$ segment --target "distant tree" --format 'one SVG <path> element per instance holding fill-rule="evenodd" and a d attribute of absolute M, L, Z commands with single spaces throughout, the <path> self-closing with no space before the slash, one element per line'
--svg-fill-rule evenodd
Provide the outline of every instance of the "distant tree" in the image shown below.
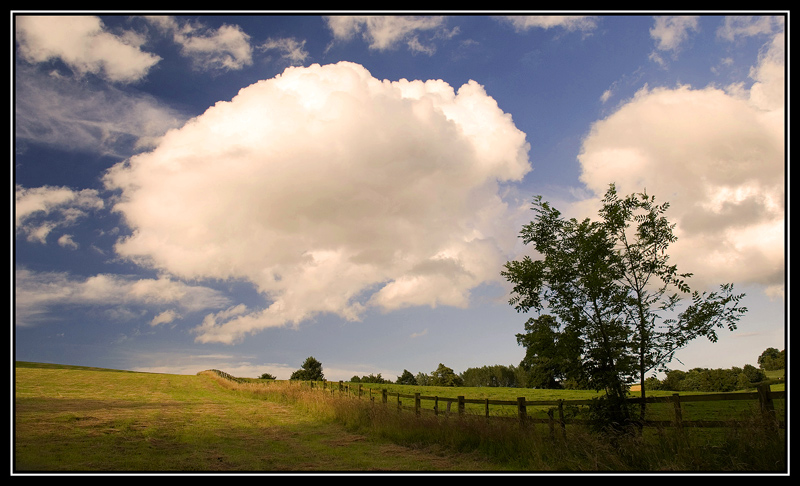
<path fill-rule="evenodd" d="M 422 386 L 429 386 L 433 385 L 431 376 L 423 372 L 418 372 L 416 376 L 415 374 L 415 379 L 417 383 L 417 385 Z"/>
<path fill-rule="evenodd" d="M 518 374 L 515 366 L 495 365 L 476 368 L 469 368 L 458 375 L 462 380 L 462 386 L 487 387 L 514 387 L 518 386 L 517 378 Z"/>
<path fill-rule="evenodd" d="M 398 377 L 396 383 L 406 385 L 418 385 L 417 381 L 412 373 L 405 369 L 402 374 L 402 375 Z"/>
<path fill-rule="evenodd" d="M 431 373 L 431 386 L 450 386 L 454 387 L 463 385 L 462 379 L 450 368 L 440 363 L 437 369 Z"/>
<path fill-rule="evenodd" d="M 775 348 L 770 347 L 765 350 L 758 358 L 759 367 L 764 370 L 770 371 L 774 370 L 785 369 L 785 350 L 779 351 Z"/>
<path fill-rule="evenodd" d="M 354 375 L 352 382 L 369 383 L 391 383 L 391 381 L 386 379 L 382 378 L 381 374 L 373 375 L 372 373 L 369 375 L 365 375 L 360 378 Z M 353 381 L 357 379 L 359 381 Z"/>
<path fill-rule="evenodd" d="M 361 378 L 359 376 L 355 375 L 350 379 L 351 384 L 352 383 L 359 383 L 361 382 Z"/>
<path fill-rule="evenodd" d="M 308 357 L 303 364 L 301 368 L 292 373 L 290 380 L 317 381 L 325 380 L 321 363 L 313 357 Z"/>
<path fill-rule="evenodd" d="M 760 369 L 750 364 L 746 364 L 743 368 L 742 373 L 747 379 L 750 384 L 760 383 L 766 379 L 766 374 Z"/>
<path fill-rule="evenodd" d="M 264 373 L 258 378 L 263 379 L 275 380 L 276 378 L 275 376 L 269 373 Z"/>

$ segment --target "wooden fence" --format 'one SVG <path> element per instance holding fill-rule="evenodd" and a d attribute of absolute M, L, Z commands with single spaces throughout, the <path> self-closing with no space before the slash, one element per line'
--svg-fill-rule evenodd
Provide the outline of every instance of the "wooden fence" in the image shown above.
<path fill-rule="evenodd" d="M 592 404 L 593 400 L 528 400 L 524 397 L 519 397 L 515 400 L 471 399 L 461 396 L 455 398 L 423 395 L 419 393 L 407 394 L 381 389 L 379 395 L 369 386 L 366 392 L 360 383 L 356 388 L 340 381 L 337 386 L 328 382 L 321 382 L 322 389 L 329 389 L 332 393 L 337 391 L 360 398 L 366 396 L 373 401 L 379 396 L 382 404 L 388 405 L 390 397 L 395 401 L 398 410 L 410 410 L 417 414 L 425 412 L 437 415 L 441 413 L 448 415 L 454 413 L 463 417 L 466 413 L 466 404 L 482 404 L 485 418 L 499 418 L 490 414 L 490 406 L 516 407 L 515 418 L 522 427 L 532 423 L 541 423 L 548 424 L 552 435 L 558 427 L 565 434 L 567 424 L 585 424 L 589 421 L 565 417 L 565 408 L 572 406 L 586 406 Z M 665 403 L 672 404 L 673 415 L 672 420 L 645 420 L 641 425 L 648 427 L 676 427 L 680 429 L 692 427 L 730 427 L 733 420 L 684 420 L 682 403 L 691 402 L 744 400 L 757 401 L 765 426 L 771 428 L 785 428 L 785 422 L 780 422 L 777 418 L 773 401 L 786 398 L 786 391 L 771 391 L 768 384 L 762 384 L 753 392 L 720 393 L 697 395 L 681 395 L 677 393 L 667 396 L 646 397 L 646 404 Z M 528 407 L 549 407 L 546 419 L 530 417 L 528 413 Z M 433 401 L 433 407 L 425 409 L 421 405 L 423 400 Z M 631 398 L 627 400 L 633 404 L 641 404 L 641 398 Z M 402 399 L 413 399 L 413 406 L 403 405 Z M 311 387 L 320 388 L 320 382 L 309 382 Z M 456 408 L 455 412 L 450 412 L 453 404 Z M 444 412 L 440 407 L 440 403 L 445 406 Z"/>

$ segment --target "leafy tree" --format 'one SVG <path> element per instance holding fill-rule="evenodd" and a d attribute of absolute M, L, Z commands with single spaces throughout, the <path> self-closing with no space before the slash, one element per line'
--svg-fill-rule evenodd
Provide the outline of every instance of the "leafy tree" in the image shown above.
<path fill-rule="evenodd" d="M 418 372 L 415 378 L 417 385 L 422 386 L 431 386 L 433 385 L 431 376 L 423 372 Z"/>
<path fill-rule="evenodd" d="M 765 350 L 758 358 L 759 367 L 764 370 L 770 371 L 774 370 L 785 369 L 785 350 L 779 351 L 775 348 L 770 347 Z"/>
<path fill-rule="evenodd" d="M 625 380 L 634 373 L 634 360 L 629 348 L 631 330 L 625 325 L 624 300 L 624 289 L 617 284 L 620 257 L 614 250 L 613 242 L 602 224 L 587 219 L 581 222 L 574 219 L 565 220 L 557 210 L 537 196 L 532 203 L 536 218 L 522 228 L 521 237 L 525 244 L 532 244 L 541 257 L 534 260 L 529 255 L 518 261 L 507 262 L 502 275 L 513 284 L 512 296 L 509 302 L 520 312 L 548 310 L 558 318 L 566 330 L 580 337 L 580 366 L 585 370 L 589 385 L 598 390 L 605 390 L 618 421 L 627 420 L 628 413 L 625 403 L 627 389 Z M 546 334 L 547 330 L 540 323 L 541 331 Z"/>
<path fill-rule="evenodd" d="M 529 319 L 525 324 L 525 333 L 516 335 L 518 344 L 526 348 L 526 355 L 520 363 L 520 367 L 526 370 L 527 380 L 523 386 L 537 388 L 562 388 L 564 382 L 569 381 L 577 387 L 585 386 L 587 382 L 581 363 L 582 342 L 579 334 L 575 333 L 573 328 L 566 328 L 562 331 L 556 318 L 547 313 L 536 318 Z"/>
<path fill-rule="evenodd" d="M 735 330 L 739 317 L 748 310 L 738 304 L 745 294 L 733 295 L 733 284 L 722 284 L 719 292 L 693 292 L 686 281 L 692 274 L 678 272 L 677 266 L 669 264 L 668 246 L 678 240 L 673 231 L 674 227 L 665 216 L 670 203 L 656 204 L 655 197 L 640 192 L 620 199 L 612 183 L 605 196 L 599 213 L 619 255 L 617 284 L 626 290 L 625 307 L 637 358 L 642 401 L 640 419 L 644 419 L 646 388 L 646 372 L 656 369 L 662 370 L 673 359 L 676 352 L 695 338 L 703 336 L 713 342 L 717 341 L 716 328 Z M 676 315 L 678 305 L 690 292 L 692 302 L 686 310 Z"/>
<path fill-rule="evenodd" d="M 757 383 L 766 380 L 766 374 L 760 369 L 750 364 L 746 364 L 743 368 L 742 373 L 747 379 L 750 384 Z"/>
<path fill-rule="evenodd" d="M 351 382 L 358 383 L 391 383 L 391 381 L 383 378 L 379 372 L 377 375 L 370 373 L 370 375 L 365 375 L 360 378 L 358 376 L 354 376 Z"/>
<path fill-rule="evenodd" d="M 486 387 L 515 387 L 519 385 L 517 381 L 518 375 L 516 368 L 512 366 L 496 365 L 486 366 L 478 368 L 470 368 L 459 374 L 462 381 L 463 386 Z"/>
<path fill-rule="evenodd" d="M 402 374 L 402 375 L 398 377 L 396 383 L 406 385 L 417 385 L 417 381 L 412 373 L 405 369 Z"/>
<path fill-rule="evenodd" d="M 464 381 L 450 368 L 440 363 L 437 369 L 431 373 L 430 386 L 462 386 Z"/>
<path fill-rule="evenodd" d="M 726 327 L 733 331 L 739 318 L 747 309 L 738 305 L 743 294 L 734 296 L 732 284 L 721 285 L 719 292 L 705 293 L 692 292 L 686 281 L 692 274 L 679 273 L 676 266 L 668 263 L 667 247 L 675 241 L 674 227 L 664 215 L 670 204 L 655 205 L 655 198 L 643 193 L 619 198 L 613 183 L 603 198 L 598 221 L 566 219 L 538 195 L 534 200 L 535 220 L 522 228 L 521 236 L 525 244 L 533 243 L 541 258 L 535 260 L 527 256 L 520 261 L 508 262 L 502 275 L 514 285 L 510 302 L 520 312 L 548 309 L 564 323 L 564 327 L 580 337 L 582 366 L 592 387 L 606 391 L 611 412 L 624 421 L 629 416 L 623 405 L 628 383 L 639 380 L 642 398 L 646 396 L 646 372 L 662 368 L 674 358 L 675 352 L 697 337 L 704 336 L 713 342 L 717 340 L 716 329 Z M 683 297 L 691 294 L 691 303 L 682 313 L 676 310 Z M 643 399 L 639 418 L 645 417 Z"/>
<path fill-rule="evenodd" d="M 269 373 L 264 373 L 258 378 L 263 379 L 275 380 L 276 378 L 275 376 Z"/>
<path fill-rule="evenodd" d="M 317 381 L 325 380 L 321 363 L 313 357 L 308 357 L 303 364 L 301 368 L 292 373 L 290 380 Z"/>

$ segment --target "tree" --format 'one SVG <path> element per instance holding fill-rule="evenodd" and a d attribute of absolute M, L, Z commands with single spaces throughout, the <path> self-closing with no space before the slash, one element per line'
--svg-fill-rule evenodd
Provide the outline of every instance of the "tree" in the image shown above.
<path fill-rule="evenodd" d="M 736 324 L 747 309 L 738 305 L 744 294 L 733 295 L 733 284 L 722 284 L 719 292 L 692 292 L 686 280 L 692 273 L 679 273 L 676 265 L 669 264 L 668 247 L 678 239 L 673 232 L 675 225 L 664 216 L 670 203 L 656 204 L 654 196 L 649 196 L 644 192 L 619 198 L 615 186 L 611 184 L 603 200 L 599 213 L 618 254 L 617 284 L 625 290 L 625 306 L 626 318 L 635 347 L 634 351 L 638 361 L 638 376 L 641 388 L 640 420 L 644 420 L 646 389 L 646 373 L 655 369 L 663 371 L 679 349 L 698 337 L 704 336 L 712 342 L 717 342 L 716 328 L 736 329 Z M 683 299 L 680 295 L 690 295 L 692 302 L 685 311 L 677 314 L 677 307 Z"/>
<path fill-rule="evenodd" d="M 450 368 L 440 363 L 437 369 L 431 373 L 430 386 L 462 386 L 464 381 Z"/>
<path fill-rule="evenodd" d="M 320 381 L 324 380 L 324 376 L 322 368 L 322 364 L 313 357 L 308 357 L 303 364 L 301 368 L 292 373 L 290 380 L 316 381 Z"/>
<path fill-rule="evenodd" d="M 396 383 L 406 385 L 417 385 L 417 381 L 412 373 L 405 369 L 402 374 L 402 375 L 398 377 Z"/>
<path fill-rule="evenodd" d="M 276 378 L 275 376 L 269 373 L 264 373 L 258 378 L 263 379 L 275 380 Z"/>
<path fill-rule="evenodd" d="M 624 319 L 624 291 L 617 285 L 619 258 L 603 225 L 587 219 L 581 222 L 574 219 L 565 220 L 557 210 L 537 196 L 532 204 L 536 219 L 523 227 L 520 235 L 525 244 L 532 244 L 541 257 L 534 260 L 528 255 L 517 261 L 508 261 L 502 274 L 513 286 L 510 302 L 519 313 L 534 310 L 540 313 L 546 308 L 557 317 L 564 329 L 576 336 L 580 336 L 580 365 L 586 373 L 588 384 L 598 390 L 604 390 L 609 398 L 615 421 L 625 422 L 629 416 L 625 400 L 627 391 L 626 380 L 634 371 L 632 355 L 629 350 L 630 333 Z"/>
<path fill-rule="evenodd" d="M 758 363 L 760 368 L 767 371 L 785 369 L 785 350 L 779 351 L 775 348 L 769 347 L 758 357 Z"/>
<path fill-rule="evenodd" d="M 518 374 L 516 368 L 512 366 L 496 365 L 491 365 L 478 368 L 469 368 L 458 375 L 462 381 L 462 386 L 481 387 L 514 387 L 518 386 L 517 377 Z"/>
<path fill-rule="evenodd" d="M 733 330 L 739 318 L 747 309 L 738 305 L 744 294 L 734 296 L 732 284 L 721 285 L 719 293 L 693 292 L 686 281 L 692 274 L 678 272 L 677 267 L 668 263 L 667 247 L 676 240 L 673 227 L 664 215 L 669 203 L 657 205 L 654 198 L 642 193 L 619 198 L 613 183 L 604 197 L 597 221 L 566 219 L 538 195 L 534 200 L 535 219 L 521 230 L 521 236 L 525 244 L 532 244 L 541 257 L 535 260 L 528 256 L 519 261 L 507 262 L 502 275 L 514 285 L 510 302 L 519 312 L 548 309 L 581 340 L 581 362 L 590 384 L 597 390 L 604 390 L 620 419 L 628 419 L 623 403 L 629 383 L 639 380 L 642 398 L 646 397 L 646 373 L 657 368 L 662 369 L 674 358 L 675 352 L 697 337 L 704 336 L 713 342 L 717 340 L 716 329 L 724 327 Z M 681 313 L 676 309 L 686 295 L 691 295 L 691 304 Z M 640 419 L 644 416 L 644 400 L 642 400 Z"/>
<path fill-rule="evenodd" d="M 523 386 L 537 388 L 562 388 L 564 383 L 569 380 L 579 386 L 588 384 L 580 363 L 583 344 L 578 334 L 568 327 L 561 331 L 559 323 L 555 317 L 545 313 L 537 318 L 530 318 L 525 324 L 525 333 L 516 335 L 518 344 L 526 348 L 526 354 L 519 366 L 526 371 L 527 380 Z"/>

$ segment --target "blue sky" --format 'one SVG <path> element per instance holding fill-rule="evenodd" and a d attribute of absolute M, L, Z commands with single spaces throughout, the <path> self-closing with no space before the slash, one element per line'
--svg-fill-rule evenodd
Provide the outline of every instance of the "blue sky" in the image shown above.
<path fill-rule="evenodd" d="M 753 365 L 766 347 L 785 348 L 788 332 L 786 303 L 786 66 L 784 12 L 748 16 L 629 14 L 385 16 L 256 14 L 234 15 L 32 15 L 14 11 L 14 128 L 13 355 L 19 360 L 186 374 L 214 368 L 239 376 L 289 376 L 310 355 L 321 361 L 327 379 L 338 380 L 373 373 L 394 379 L 404 371 L 431 373 L 441 362 L 458 372 L 488 364 L 517 365 L 525 354 L 514 338 L 527 318 L 508 305 L 509 287 L 499 274 L 504 262 L 532 253 L 517 238 L 535 195 L 541 195 L 570 217 L 591 217 L 610 182 L 623 194 L 645 191 L 671 204 L 668 216 L 677 226 L 671 258 L 701 292 L 732 281 L 750 310 L 734 332 L 722 331 L 718 343 L 697 340 L 678 353 L 673 369 Z"/>

